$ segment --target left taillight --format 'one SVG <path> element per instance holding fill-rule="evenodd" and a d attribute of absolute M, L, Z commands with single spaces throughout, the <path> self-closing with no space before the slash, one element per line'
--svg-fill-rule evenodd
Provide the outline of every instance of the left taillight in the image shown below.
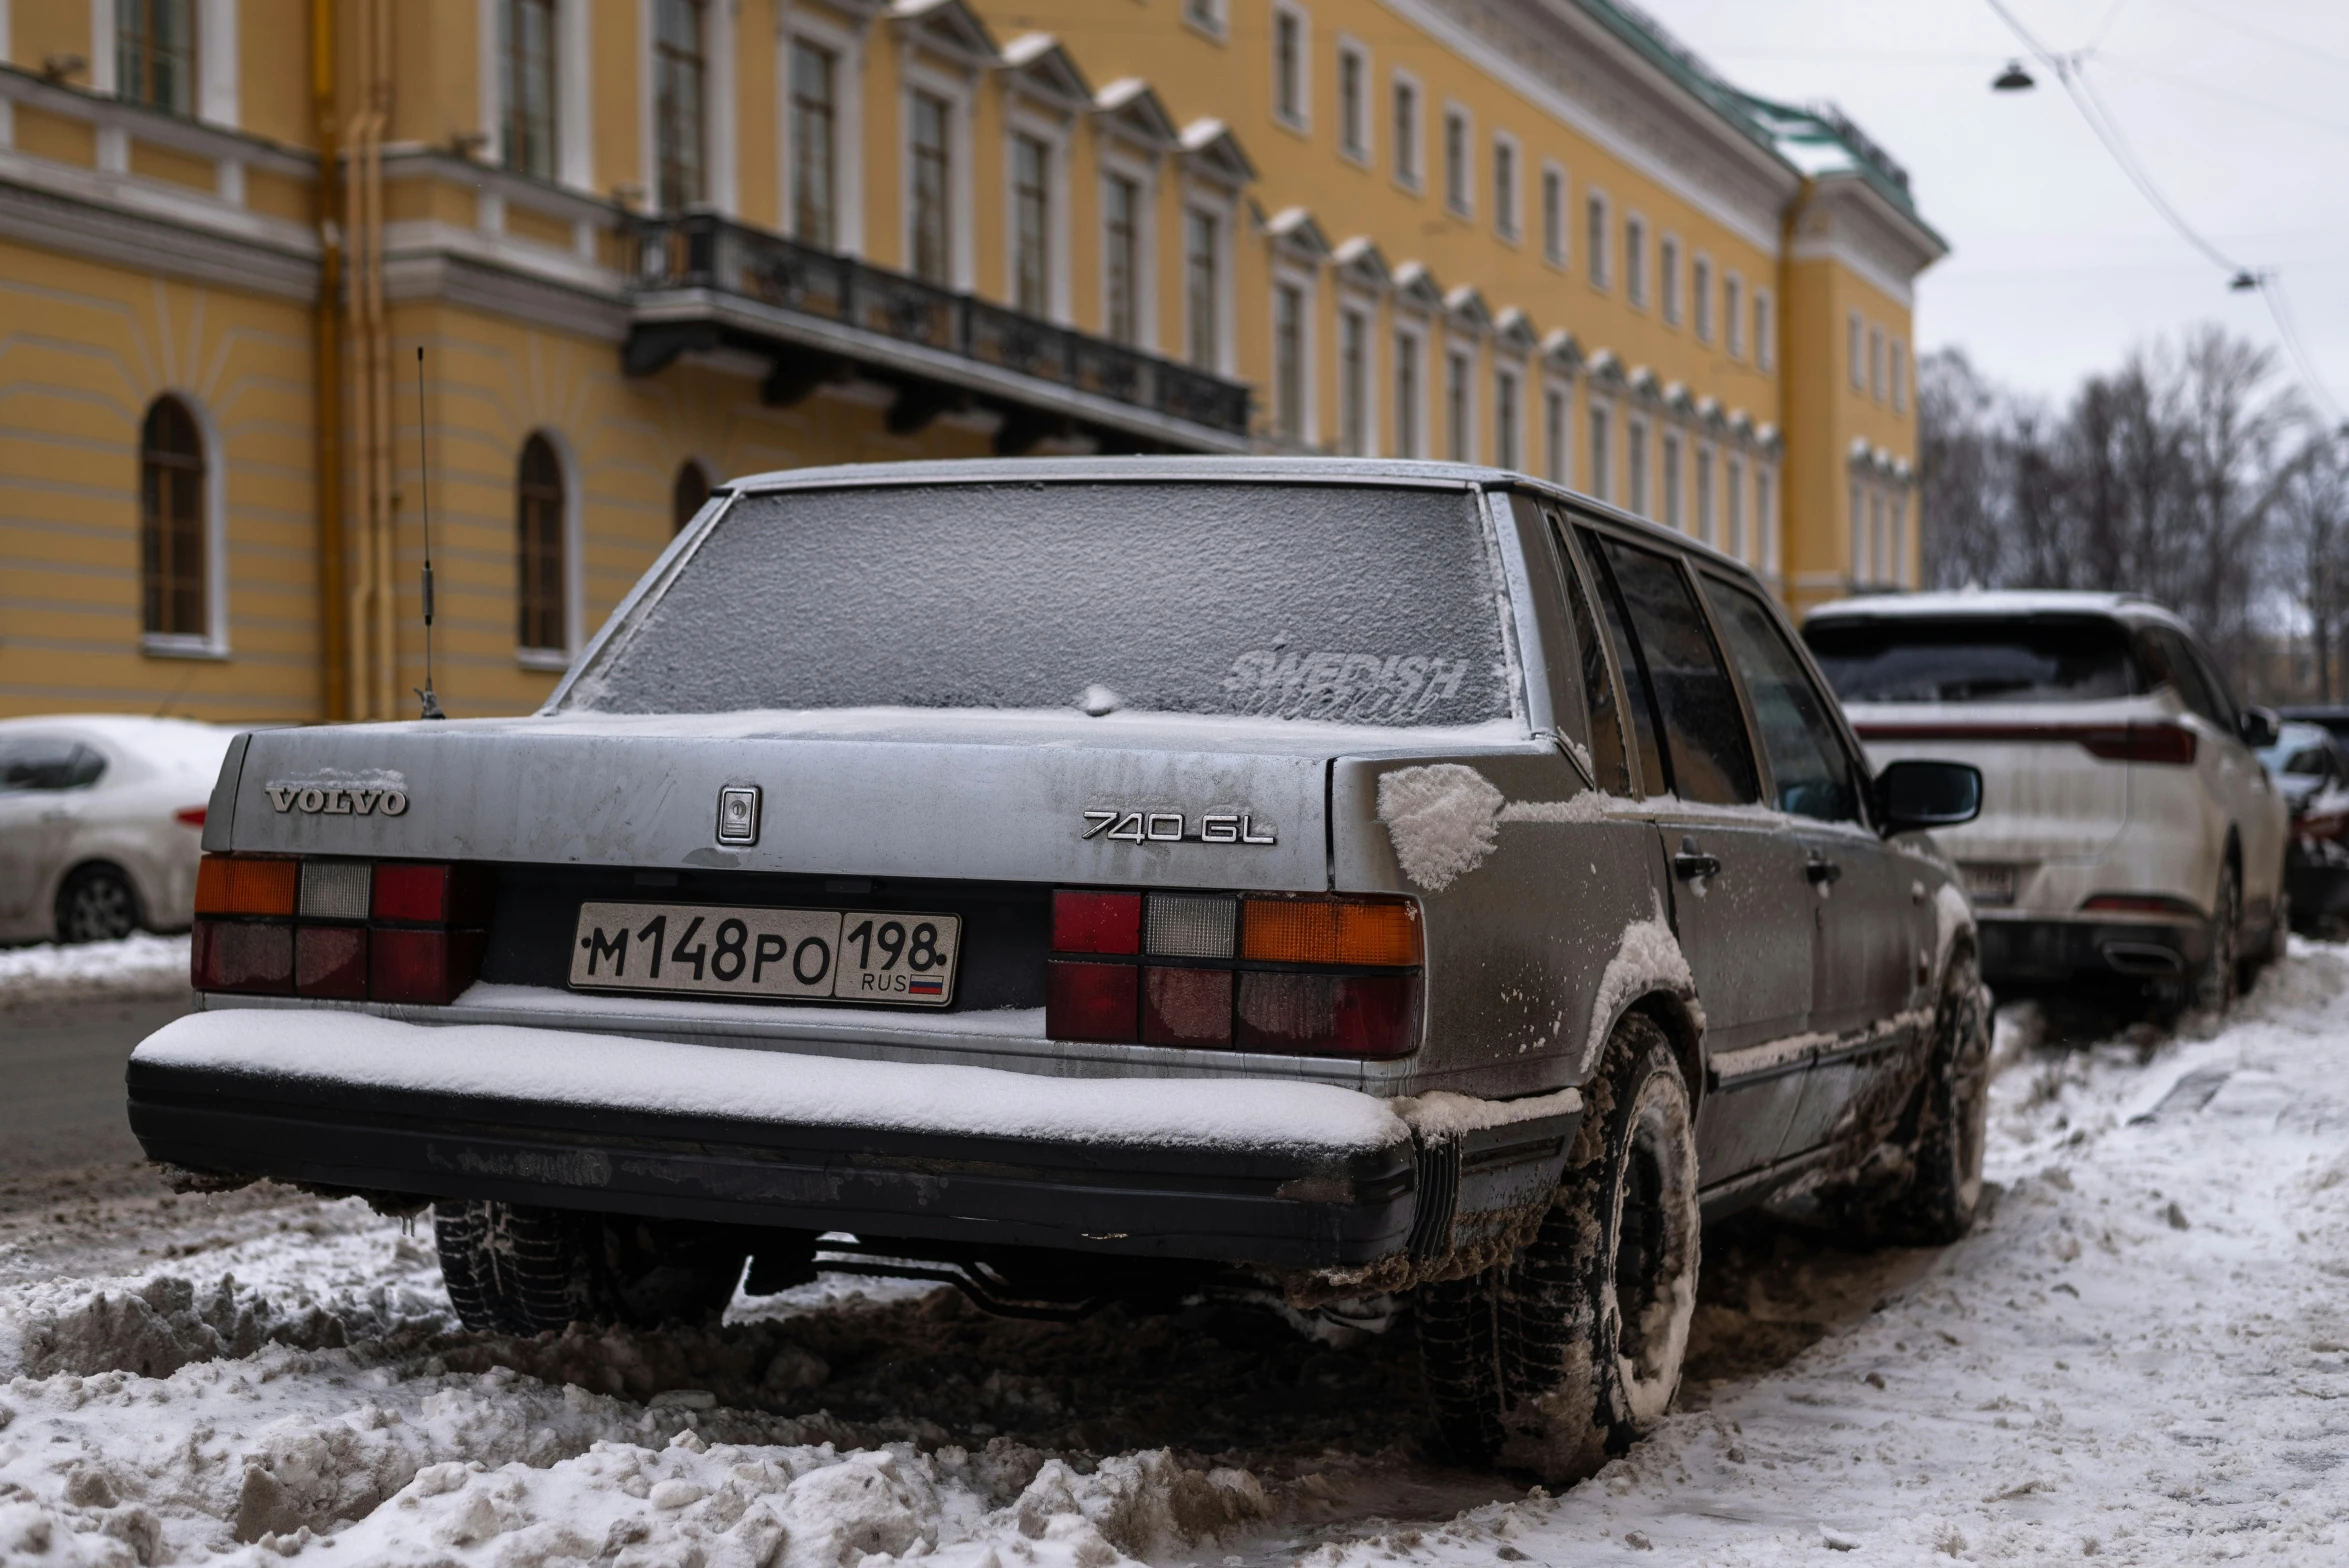
<path fill-rule="evenodd" d="M 1370 1058 L 1397 1057 L 1417 1049 L 1423 944 L 1417 904 L 1409 899 L 1060 890 L 1054 894 L 1052 952 L 1047 968 L 1047 1032 L 1054 1039 Z"/>
<path fill-rule="evenodd" d="M 192 984 L 200 991 L 436 1004 L 445 1004 L 470 985 L 478 972 L 492 890 L 485 868 L 446 864 L 208 854 L 199 865 L 192 947 Z"/>

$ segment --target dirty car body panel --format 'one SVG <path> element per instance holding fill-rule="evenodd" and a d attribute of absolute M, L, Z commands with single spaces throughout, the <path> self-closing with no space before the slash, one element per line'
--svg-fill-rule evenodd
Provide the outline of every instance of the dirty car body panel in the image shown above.
<path fill-rule="evenodd" d="M 233 746 L 212 799 L 195 949 L 203 1011 L 148 1040 L 129 1066 L 130 1118 L 150 1157 L 221 1176 L 263 1175 L 405 1199 L 476 1198 L 923 1242 L 1246 1264 L 1301 1278 L 1405 1283 L 1479 1267 L 1546 1208 L 1615 1022 L 1637 1008 L 1665 1027 L 1699 1104 L 1712 1206 L 1748 1202 L 1877 1138 L 1921 1069 L 1928 999 L 1972 929 L 1932 844 L 1876 832 L 1861 753 L 1790 630 L 1745 568 L 1688 541 L 1521 476 L 1455 465 L 1317 460 L 1115 459 L 888 465 L 761 476 L 725 487 L 644 576 L 542 711 L 529 717 L 256 733 Z M 1859 927 L 1884 948 L 1855 991 L 1835 956 Z"/>

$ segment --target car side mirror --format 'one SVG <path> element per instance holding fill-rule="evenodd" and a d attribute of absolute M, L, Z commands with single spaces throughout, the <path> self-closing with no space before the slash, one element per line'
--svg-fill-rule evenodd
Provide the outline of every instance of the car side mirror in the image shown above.
<path fill-rule="evenodd" d="M 2280 736 L 2281 717 L 2272 709 L 2262 706 L 2248 706 L 2238 713 L 2238 726 L 2240 737 L 2247 746 L 2254 750 L 2263 750 L 2276 744 Z"/>
<path fill-rule="evenodd" d="M 1874 777 L 1873 786 L 1877 817 L 1886 836 L 1917 830 L 1955 826 L 1973 820 L 1980 812 L 1982 800 L 1982 777 L 1979 769 L 1969 764 L 1922 760 L 1906 760 L 1889 763 Z"/>

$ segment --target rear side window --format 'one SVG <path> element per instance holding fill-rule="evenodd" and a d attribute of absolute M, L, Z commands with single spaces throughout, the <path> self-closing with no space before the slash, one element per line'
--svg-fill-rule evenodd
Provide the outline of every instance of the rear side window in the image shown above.
<path fill-rule="evenodd" d="M 570 690 L 565 707 L 624 714 L 867 707 L 1129 710 L 1393 726 L 1469 725 L 1514 718 L 1515 676 L 1502 628 L 1506 600 L 1479 497 L 1467 491 L 1344 485 L 1043 481 L 885 486 L 744 495 L 727 510 L 661 592 L 642 604 Z"/>
<path fill-rule="evenodd" d="M 2125 628 L 2102 617 L 1900 617 L 1875 618 L 1821 617 L 1806 625 L 1803 636 L 1837 694 L 1844 703 L 2056 703 L 2125 697 L 2146 689 Z"/>
<path fill-rule="evenodd" d="M 0 791 L 55 791 L 84 787 L 96 782 L 106 768 L 103 757 L 89 746 L 62 738 L 26 738 L 0 741 Z"/>
<path fill-rule="evenodd" d="M 1735 690 L 1684 572 L 1673 558 L 1606 538 L 1602 544 L 1645 669 L 1669 760 L 1672 790 L 1684 800 L 1714 804 L 1747 804 L 1759 800 L 1757 774 Z"/>
<path fill-rule="evenodd" d="M 1706 575 L 1702 581 L 1753 707 L 1773 778 L 1779 810 L 1824 821 L 1857 821 L 1860 812 L 1852 764 L 1834 724 L 1829 703 L 1763 603 L 1751 593 Z"/>
<path fill-rule="evenodd" d="M 1544 513 L 1551 527 L 1562 574 L 1583 687 L 1588 709 L 1591 758 L 1599 789 L 1626 796 L 1631 789 L 1619 704 L 1598 622 L 1563 529 L 1554 513 Z"/>
<path fill-rule="evenodd" d="M 1581 531 L 1584 555 L 1596 577 L 1595 588 L 1626 689 L 1645 792 L 1651 796 L 1669 793 L 1670 785 L 1662 756 L 1659 726 L 1648 677 L 1602 555 L 1599 537 L 1587 529 Z"/>

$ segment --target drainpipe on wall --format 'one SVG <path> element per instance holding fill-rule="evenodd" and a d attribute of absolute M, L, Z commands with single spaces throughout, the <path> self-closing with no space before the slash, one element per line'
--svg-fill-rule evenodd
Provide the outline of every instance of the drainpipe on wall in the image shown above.
<path fill-rule="evenodd" d="M 320 268 L 314 327 L 314 407 L 317 453 L 321 698 L 322 714 L 329 723 L 351 717 L 347 622 L 344 615 L 345 557 L 341 414 L 341 262 L 344 237 L 335 220 L 340 179 L 336 66 L 333 27 L 333 0 L 312 0 L 311 15 L 314 114 L 317 137 L 316 223 L 320 246 Z"/>
<path fill-rule="evenodd" d="M 354 28 L 360 106 L 348 129 L 349 168 L 343 191 L 349 267 L 346 297 L 356 374 L 353 380 L 353 466 L 358 482 L 358 541 L 353 556 L 358 570 L 348 588 L 349 705 L 353 719 L 391 717 L 390 618 L 385 602 L 390 585 L 387 432 L 388 416 L 387 355 L 382 339 L 380 151 L 389 91 L 385 9 L 380 0 L 358 0 L 358 25 Z"/>

